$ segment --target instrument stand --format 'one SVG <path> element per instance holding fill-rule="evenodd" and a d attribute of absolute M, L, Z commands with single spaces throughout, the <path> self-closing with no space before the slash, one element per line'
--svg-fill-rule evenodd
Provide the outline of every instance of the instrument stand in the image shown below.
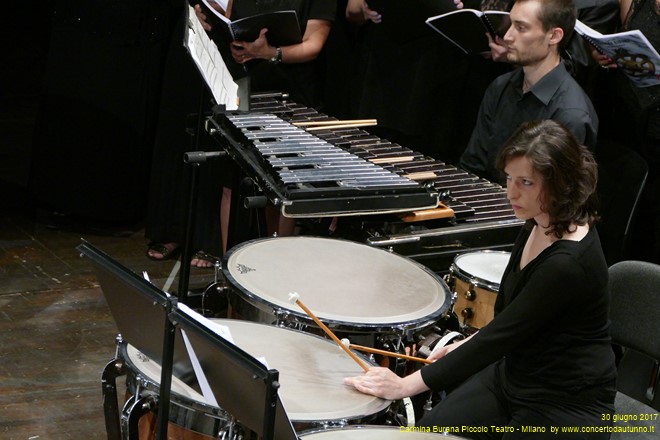
<path fill-rule="evenodd" d="M 181 264 L 178 287 L 178 300 L 187 305 L 187 299 L 189 286 L 190 270 L 190 263 L 193 252 L 192 245 L 194 237 L 193 231 L 193 227 L 195 219 L 195 209 L 197 205 L 197 201 L 199 178 L 199 166 L 209 160 L 216 159 L 225 156 L 225 152 L 215 152 L 194 151 L 184 153 L 183 160 L 186 165 L 188 165 L 189 175 L 187 179 L 188 185 L 187 215 L 184 224 L 184 237 L 182 245 Z M 193 132 L 194 143 L 195 147 L 199 148 L 200 140 L 200 135 L 203 123 L 203 110 L 206 93 L 206 87 L 202 85 L 200 93 L 199 106 L 196 121 L 196 125 Z"/>
<path fill-rule="evenodd" d="M 175 330 L 175 324 L 167 317 L 164 324 L 163 344 L 161 368 L 161 376 L 158 400 L 154 402 L 158 404 L 157 414 L 157 440 L 167 440 L 167 435 L 169 419 L 170 400 L 174 358 Z M 168 301 L 165 306 L 167 314 L 171 313 L 173 308 L 171 301 Z M 151 410 L 151 407 L 144 410 Z M 149 405 L 143 405 L 143 408 Z M 150 400 L 148 401 L 154 403 Z"/>
<path fill-rule="evenodd" d="M 266 237 L 267 231 L 264 209 L 268 202 L 266 196 L 257 196 L 255 188 L 254 182 L 241 171 L 235 178 L 232 183 L 232 195 L 230 211 L 227 244 L 227 250 L 236 245 L 255 238 Z M 253 200 L 258 198 L 263 202 L 253 205 L 248 204 L 246 200 Z"/>
<path fill-rule="evenodd" d="M 119 358 L 119 344 L 122 342 L 121 335 L 118 335 L 116 339 L 117 345 L 117 351 L 114 358 L 104 367 L 101 378 L 103 402 L 106 431 L 108 440 L 121 440 L 121 432 L 116 381 L 117 378 L 126 374 L 126 367 L 123 359 Z"/>
<path fill-rule="evenodd" d="M 218 405 L 229 413 L 233 419 L 240 420 L 243 427 L 247 428 L 264 440 L 294 440 L 298 438 L 278 396 L 279 382 L 279 371 L 267 368 L 263 363 L 245 352 L 205 325 L 182 308 L 177 308 L 170 315 L 170 320 L 177 323 L 177 327 L 184 331 L 205 377 L 208 386 Z M 243 398 L 235 398 L 241 394 Z"/>
<path fill-rule="evenodd" d="M 148 395 L 143 398 L 139 385 L 133 396 L 124 406 L 121 426 L 129 430 L 124 435 L 134 435 L 137 431 L 137 422 L 144 412 L 154 410 L 159 406 L 157 422 L 157 440 L 166 440 L 169 420 L 170 396 L 175 350 L 175 328 L 168 316 L 172 311 L 175 299 L 158 288 L 154 284 L 131 271 L 88 243 L 84 241 L 77 249 L 92 262 L 108 306 L 121 334 L 121 339 L 134 347 L 161 365 L 161 374 L 158 396 Z M 121 372 L 124 367 L 115 367 L 119 362 L 111 362 L 104 372 L 104 396 L 107 407 L 106 422 L 109 432 L 117 434 L 116 418 L 112 419 L 116 413 L 115 403 L 110 402 L 111 398 L 117 399 L 116 388 L 112 380 L 115 375 L 114 368 Z M 119 343 L 115 358 L 119 358 Z"/>

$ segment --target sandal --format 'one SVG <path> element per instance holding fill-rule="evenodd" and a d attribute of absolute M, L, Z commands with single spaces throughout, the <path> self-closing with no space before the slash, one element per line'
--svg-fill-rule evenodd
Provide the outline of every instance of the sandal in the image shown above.
<path fill-rule="evenodd" d="M 179 246 L 175 243 L 164 243 L 150 242 L 148 246 L 146 253 L 147 258 L 153 261 L 164 261 L 174 259 L 179 256 L 180 250 Z M 154 253 L 162 255 L 159 257 L 151 254 Z"/>
<path fill-rule="evenodd" d="M 191 257 L 191 266 L 193 267 L 205 269 L 206 268 L 213 268 L 216 263 L 220 262 L 220 259 L 214 256 L 203 251 L 198 251 Z M 197 264 L 193 264 L 194 260 L 198 260 Z"/>

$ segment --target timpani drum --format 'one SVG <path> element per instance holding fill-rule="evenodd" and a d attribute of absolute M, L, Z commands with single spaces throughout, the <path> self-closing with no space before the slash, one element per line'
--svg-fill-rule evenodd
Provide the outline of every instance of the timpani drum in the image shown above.
<path fill-rule="evenodd" d="M 454 312 L 465 326 L 480 329 L 494 318 L 494 308 L 501 280 L 510 258 L 510 252 L 485 250 L 457 255 L 450 269 L 450 282 L 457 296 L 454 308 Z"/>
<path fill-rule="evenodd" d="M 231 418 L 225 411 L 218 407 L 207 403 L 205 397 L 178 378 L 173 376 L 171 386 L 168 432 L 168 440 L 182 439 L 191 440 L 199 440 L 216 439 L 219 433 L 229 428 L 231 424 Z M 120 357 L 124 359 L 127 372 L 126 384 L 128 393 L 135 398 L 139 398 L 146 394 L 159 394 L 161 374 L 161 369 L 159 364 L 153 361 L 130 344 L 121 344 L 120 349 Z M 152 413 L 148 417 L 141 418 L 139 424 L 139 440 L 153 440 L 156 428 L 156 418 Z"/>
<path fill-rule="evenodd" d="M 462 438 L 443 432 L 426 432 L 421 429 L 403 427 L 385 426 L 353 426 L 344 428 L 319 431 L 310 431 L 302 433 L 299 437 L 303 440 L 391 440 L 407 439 L 414 440 L 439 440 L 440 438 L 450 440 Z"/>
<path fill-rule="evenodd" d="M 253 240 L 234 247 L 224 257 L 223 271 L 228 284 L 233 288 L 229 291 L 230 315 L 248 320 L 297 328 L 315 333 L 315 324 L 298 306 L 289 302 L 289 293 L 297 292 L 302 302 L 325 324 L 336 332 L 347 334 L 400 333 L 422 329 L 435 323 L 450 306 L 451 296 L 445 282 L 433 272 L 410 259 L 359 243 L 339 239 L 300 236 Z"/>
<path fill-rule="evenodd" d="M 343 378 L 364 374 L 360 366 L 332 341 L 296 330 L 246 321 L 227 319 L 211 319 L 215 323 L 227 327 L 236 346 L 258 359 L 263 359 L 270 369 L 278 369 L 280 386 L 278 393 L 289 418 L 297 431 L 352 424 L 382 422 L 387 416 L 393 402 L 358 392 L 352 387 L 343 384 Z M 204 397 L 174 377 L 172 383 L 170 422 L 168 431 L 187 431 L 188 438 L 198 440 L 192 435 L 201 435 L 199 439 L 216 438 L 229 424 L 229 419 L 223 409 L 207 404 Z M 161 367 L 127 344 L 126 357 L 128 373 L 127 386 L 131 393 L 136 394 L 138 384 L 148 384 L 141 389 L 157 392 L 160 381 Z M 188 421 L 211 418 L 216 420 L 204 426 L 194 425 Z M 358 354 L 367 365 L 373 365 L 367 358 Z"/>

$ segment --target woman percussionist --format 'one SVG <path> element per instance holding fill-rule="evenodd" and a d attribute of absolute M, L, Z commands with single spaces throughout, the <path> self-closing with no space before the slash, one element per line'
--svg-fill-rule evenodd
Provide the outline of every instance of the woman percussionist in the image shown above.
<path fill-rule="evenodd" d="M 432 389 L 449 391 L 448 396 L 419 421 L 418 426 L 459 428 L 461 434 L 474 438 L 520 438 L 532 433 L 558 431 L 561 437 L 563 427 L 603 427 L 603 432 L 589 435 L 609 439 L 607 427 L 613 411 L 616 371 L 608 330 L 607 268 L 596 229 L 595 193 L 597 178 L 597 165 L 589 151 L 578 143 L 570 132 L 553 120 L 525 122 L 514 134 L 498 154 L 496 167 L 506 175 L 507 195 L 518 218 L 527 220 L 513 248 L 510 262 L 503 276 L 495 308 L 495 318 L 471 337 L 438 350 L 431 358 L 437 361 L 402 379 L 386 368 L 371 368 L 365 375 L 344 380 L 359 391 L 389 399 L 398 399 Z"/>

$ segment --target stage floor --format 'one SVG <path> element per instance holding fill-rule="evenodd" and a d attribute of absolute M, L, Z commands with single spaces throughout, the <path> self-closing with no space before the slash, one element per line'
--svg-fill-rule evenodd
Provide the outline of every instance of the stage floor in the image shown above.
<path fill-rule="evenodd" d="M 5 213 L 0 215 L 0 360 L 0 439 L 106 439 L 102 399 L 101 374 L 104 367 L 114 356 L 117 331 L 89 262 L 75 249 L 82 239 L 87 240 L 136 273 L 147 271 L 156 286 L 162 287 L 170 275 L 175 262 L 152 262 L 145 257 L 146 241 L 142 229 L 123 237 L 97 235 L 51 228 L 37 222 L 20 210 L 20 204 L 10 203 L 4 198 Z M 204 286 L 213 280 L 213 270 L 192 269 L 190 287 Z M 173 278 L 172 291 L 177 289 L 178 278 Z M 124 388 L 124 378 L 118 378 L 120 390 Z"/>

